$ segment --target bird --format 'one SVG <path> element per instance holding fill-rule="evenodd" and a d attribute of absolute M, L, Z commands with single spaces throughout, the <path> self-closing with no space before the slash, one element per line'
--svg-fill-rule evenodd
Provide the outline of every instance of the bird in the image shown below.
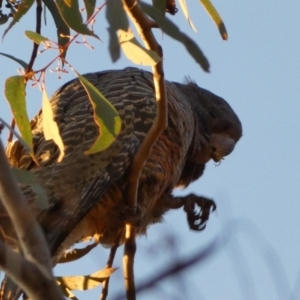
<path fill-rule="evenodd" d="M 140 175 L 137 197 L 137 210 L 134 214 L 127 205 L 126 194 L 131 166 L 134 158 L 156 117 L 156 103 L 153 76 L 150 72 L 138 68 L 128 67 L 121 70 L 102 71 L 83 75 L 111 102 L 117 111 L 122 121 L 121 131 L 111 145 L 103 151 L 91 154 L 86 154 L 101 132 L 94 119 L 93 107 L 84 88 L 77 78 L 63 85 L 51 98 L 51 104 L 54 120 L 57 124 L 64 146 L 64 158 L 58 163 L 60 151 L 54 141 L 45 139 L 43 127 L 43 114 L 41 110 L 31 122 L 35 160 L 30 155 L 27 149 L 17 139 L 6 150 L 8 160 L 12 167 L 30 171 L 37 177 L 48 198 L 47 207 L 42 209 L 37 204 L 37 196 L 32 187 L 24 184 L 20 187 L 33 212 L 43 229 L 54 260 L 58 261 L 64 252 L 77 242 L 93 238 L 104 246 L 114 245 L 117 236 L 122 234 L 125 223 L 132 223 L 136 228 L 137 235 L 145 234 L 150 225 L 162 221 L 165 213 L 171 209 L 184 207 L 190 228 L 194 230 L 202 230 L 208 218 L 210 210 L 215 208 L 214 200 L 193 194 L 183 197 L 175 197 L 172 193 L 176 187 L 186 187 L 202 176 L 208 161 L 219 162 L 233 151 L 242 134 L 242 125 L 238 117 L 231 107 L 224 99 L 197 85 L 194 81 L 187 79 L 185 83 L 178 83 L 165 80 L 168 109 L 168 125 L 155 143 Z M 8 221 L 1 212 L 0 222 L 0 238 L 5 239 L 1 235 L 14 236 L 13 230 Z M 196 205 L 202 209 L 202 214 L 194 212 Z M 1 207 L 0 212 L 5 209 Z"/>

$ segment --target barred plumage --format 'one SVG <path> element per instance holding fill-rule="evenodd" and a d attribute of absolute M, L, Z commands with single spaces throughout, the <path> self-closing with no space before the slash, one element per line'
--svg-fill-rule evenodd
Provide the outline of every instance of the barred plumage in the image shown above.
<path fill-rule="evenodd" d="M 103 93 L 115 107 L 122 119 L 122 131 L 111 147 L 99 153 L 87 155 L 83 153 L 90 148 L 97 137 L 99 130 L 93 119 L 93 110 L 83 87 L 77 79 L 62 86 L 53 96 L 51 102 L 55 120 L 58 124 L 65 148 L 65 155 L 61 163 L 57 163 L 59 148 L 51 141 L 46 141 L 43 134 L 41 111 L 32 122 L 32 130 L 34 138 L 34 153 L 40 164 L 38 167 L 20 143 L 16 142 L 8 152 L 11 164 L 23 169 L 30 170 L 38 176 L 49 198 L 49 208 L 42 212 L 34 204 L 35 193 L 27 186 L 22 187 L 25 195 L 44 228 L 52 253 L 57 254 L 77 241 L 94 236 L 103 244 L 111 245 L 126 222 L 133 216 L 127 216 L 126 201 L 125 196 L 130 165 L 141 143 L 154 121 L 156 108 L 152 74 L 135 68 L 126 69 L 88 74 L 84 76 Z M 239 119 L 225 100 L 199 87 L 195 83 L 189 82 L 185 84 L 166 82 L 168 105 L 168 127 L 155 144 L 141 175 L 138 196 L 139 215 L 140 223 L 137 229 L 139 234 L 144 233 L 150 224 L 160 221 L 164 213 L 176 204 L 176 199 L 171 195 L 173 188 L 179 185 L 187 186 L 202 175 L 206 162 L 212 158 L 217 161 L 230 153 L 241 136 L 242 128 Z"/>

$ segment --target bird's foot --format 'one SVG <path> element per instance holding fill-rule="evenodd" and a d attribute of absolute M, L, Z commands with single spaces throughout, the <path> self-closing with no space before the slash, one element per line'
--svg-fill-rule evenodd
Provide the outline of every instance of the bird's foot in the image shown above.
<path fill-rule="evenodd" d="M 202 196 L 198 196 L 194 194 L 191 194 L 184 197 L 180 197 L 182 198 L 184 210 L 187 214 L 187 219 L 190 229 L 197 231 L 201 231 L 201 230 L 205 229 L 206 225 L 207 220 L 208 221 L 210 214 L 210 212 L 215 211 L 217 206 L 213 200 Z"/>
<path fill-rule="evenodd" d="M 136 207 L 131 207 L 127 205 L 122 205 L 119 209 L 119 216 L 122 221 L 126 224 L 129 224 L 134 227 L 139 227 L 142 225 L 143 221 L 143 213 L 141 208 L 138 204 Z"/>

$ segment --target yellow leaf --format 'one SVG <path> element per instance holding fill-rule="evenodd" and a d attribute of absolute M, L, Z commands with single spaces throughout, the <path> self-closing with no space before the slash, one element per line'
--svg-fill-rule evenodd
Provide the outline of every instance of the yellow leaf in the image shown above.
<path fill-rule="evenodd" d="M 125 31 L 121 29 L 118 30 L 118 36 L 121 47 L 128 59 L 129 59 L 136 64 L 141 65 L 153 66 L 154 65 L 161 61 L 161 58 L 155 51 L 147 49 L 140 44 L 135 37 L 131 30 L 128 27 L 128 31 Z"/>
<path fill-rule="evenodd" d="M 192 29 L 196 32 L 197 32 L 197 30 L 194 25 L 192 21 L 189 16 L 187 5 L 185 0 L 179 0 L 180 5 L 182 9 L 183 13 Z"/>
<path fill-rule="evenodd" d="M 204 7 L 210 16 L 217 26 L 219 30 L 221 36 L 223 40 L 227 40 L 228 39 L 228 35 L 226 30 L 225 25 L 223 21 L 218 12 L 213 5 L 210 0 L 200 0 L 201 3 Z"/>
<path fill-rule="evenodd" d="M 56 279 L 61 287 L 63 288 L 61 289 L 74 290 L 86 290 L 91 289 L 96 287 L 110 276 L 116 269 L 117 268 L 108 268 L 106 269 L 100 270 L 92 274 L 83 276 L 74 276 L 56 277 Z"/>
<path fill-rule="evenodd" d="M 60 135 L 59 130 L 57 124 L 54 120 L 53 117 L 53 113 L 50 102 L 47 96 L 45 89 L 43 91 L 43 105 L 42 109 L 43 113 L 43 123 L 44 135 L 46 140 L 53 140 L 60 150 L 60 154 L 58 158 L 58 162 L 59 162 L 63 159 L 64 155 L 64 145 Z"/>
<path fill-rule="evenodd" d="M 65 252 L 63 256 L 59 259 L 58 263 L 66 263 L 71 262 L 77 260 L 81 258 L 87 254 L 99 244 L 95 243 L 90 245 L 89 245 L 84 248 L 77 249 L 77 248 Z"/>

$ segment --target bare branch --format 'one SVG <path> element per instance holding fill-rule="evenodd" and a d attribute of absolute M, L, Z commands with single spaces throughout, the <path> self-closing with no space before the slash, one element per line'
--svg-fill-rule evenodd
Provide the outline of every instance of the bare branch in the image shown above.
<path fill-rule="evenodd" d="M 144 164 L 150 154 L 152 147 L 159 136 L 167 126 L 167 102 L 163 68 L 162 60 L 152 68 L 156 100 L 157 102 L 156 119 L 144 140 L 139 150 L 134 159 L 131 167 L 131 171 L 129 179 L 129 185 L 127 197 L 129 206 L 135 207 L 136 205 L 137 190 L 141 171 Z M 161 46 L 158 44 L 152 32 L 152 28 L 156 27 L 156 24 L 146 16 L 139 4 L 134 0 L 123 0 L 124 7 L 137 29 L 139 34 L 147 48 L 156 51 L 161 58 L 163 55 Z"/>
<path fill-rule="evenodd" d="M 39 273 L 43 274 L 43 280 L 48 280 L 51 284 L 51 288 L 57 291 L 58 295 L 62 296 L 55 299 L 63 299 L 62 295 L 59 291 L 51 272 L 52 266 L 48 246 L 43 233 L 38 223 L 32 214 L 27 203 L 22 194 L 12 173 L 6 158 L 1 140 L 0 140 L 0 198 L 10 217 L 18 238 L 22 251 L 24 254 L 27 261 L 35 264 L 35 268 L 39 269 Z M 37 284 L 36 282 L 34 288 L 36 289 Z"/>
<path fill-rule="evenodd" d="M 42 7 L 41 0 L 36 0 L 37 7 L 36 8 L 36 33 L 41 34 L 41 23 Z M 36 58 L 39 45 L 35 43 L 33 43 L 33 48 L 30 61 L 27 68 L 26 73 L 28 73 L 33 70 L 32 69 L 34 62 Z"/>
<path fill-rule="evenodd" d="M 45 276 L 45 272 L 40 268 L 33 263 L 27 260 L 19 254 L 13 251 L 8 247 L 0 240 L 0 266 L 6 273 L 9 276 L 25 291 L 32 300 L 50 299 L 57 300 L 64 299 L 60 289 L 52 277 Z"/>
<path fill-rule="evenodd" d="M 167 102 L 165 85 L 162 60 L 152 68 L 156 99 L 157 103 L 156 118 L 151 128 L 145 138 L 139 150 L 135 156 L 132 164 L 129 179 L 129 183 L 127 195 L 128 206 L 136 209 L 137 201 L 137 193 L 140 175 L 144 164 L 148 158 L 154 144 L 160 135 L 167 126 Z M 133 0 L 122 0 L 124 8 L 136 27 L 139 34 L 147 48 L 155 51 L 161 57 L 163 56 L 162 49 L 160 45 L 157 42 L 152 32 L 152 28 L 157 27 L 155 23 L 147 17 L 137 1 Z M 134 271 L 134 257 L 136 249 L 135 234 L 135 228 L 128 224 L 126 226 L 126 237 L 125 241 L 123 262 L 124 268 L 125 285 L 127 293 L 127 299 L 131 300 L 135 300 Z"/>
<path fill-rule="evenodd" d="M 107 261 L 106 268 L 111 268 L 115 257 L 115 255 L 120 244 L 121 235 L 122 234 L 118 235 L 113 246 L 111 248 L 109 256 Z M 110 277 L 108 277 L 102 284 L 102 292 L 100 298 L 100 300 L 105 300 L 107 297 L 108 293 L 109 281 Z"/>

